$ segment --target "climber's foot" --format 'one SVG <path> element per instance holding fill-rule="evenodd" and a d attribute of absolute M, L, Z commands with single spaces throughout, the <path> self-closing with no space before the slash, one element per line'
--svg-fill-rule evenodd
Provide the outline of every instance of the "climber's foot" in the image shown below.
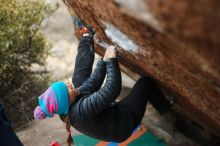
<path fill-rule="evenodd" d="M 86 24 L 77 17 L 73 16 L 73 24 L 80 29 L 80 33 L 84 36 L 87 36 L 89 33 L 90 36 L 94 36 L 95 32 L 95 26 L 93 26 L 90 24 L 88 25 Z"/>
<path fill-rule="evenodd" d="M 160 115 L 164 116 L 168 114 L 172 109 L 172 108 L 175 104 L 177 100 L 178 99 L 174 96 L 168 96 L 166 97 L 169 103 L 169 105 L 167 105 L 167 107 L 165 109 L 158 111 L 160 114 Z"/>
<path fill-rule="evenodd" d="M 172 108 L 175 104 L 177 100 L 178 99 L 174 96 L 170 96 L 169 99 L 170 105 Z"/>

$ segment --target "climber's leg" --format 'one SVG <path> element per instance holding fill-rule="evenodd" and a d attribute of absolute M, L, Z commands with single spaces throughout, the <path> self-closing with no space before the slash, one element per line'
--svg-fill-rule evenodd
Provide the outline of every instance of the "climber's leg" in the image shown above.
<path fill-rule="evenodd" d="M 135 125 L 139 124 L 143 117 L 146 109 L 146 106 L 148 99 L 156 109 L 157 110 L 161 113 L 163 113 L 167 111 L 170 107 L 170 103 L 169 102 L 158 89 L 154 82 L 151 78 L 147 77 L 142 77 L 136 82 L 133 88 L 129 94 L 129 95 L 119 102 L 119 104 L 120 104 L 127 107 L 132 113 L 134 116 Z"/>
<path fill-rule="evenodd" d="M 73 21 L 74 25 L 80 29 L 80 33 L 81 33 L 83 37 L 81 39 L 80 43 L 78 47 L 78 53 L 76 59 L 75 65 L 75 69 L 73 74 L 72 81 L 75 87 L 76 88 L 83 84 L 84 81 L 89 78 L 90 75 L 92 71 L 92 67 L 94 60 L 94 42 L 93 37 L 95 33 L 95 32 L 92 26 L 88 26 L 82 22 L 79 18 L 75 17 L 73 17 Z"/>
<path fill-rule="evenodd" d="M 79 87 L 86 79 L 88 79 L 92 71 L 92 67 L 94 60 L 94 44 L 93 37 L 89 36 L 83 36 L 80 41 L 80 43 L 78 47 L 78 53 L 76 57 L 75 68 L 72 79 L 73 85 L 74 83 L 75 88 Z"/>

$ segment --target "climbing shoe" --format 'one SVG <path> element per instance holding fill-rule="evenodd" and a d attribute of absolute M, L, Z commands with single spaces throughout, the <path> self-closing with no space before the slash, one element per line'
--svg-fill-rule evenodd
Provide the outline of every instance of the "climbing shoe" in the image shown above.
<path fill-rule="evenodd" d="M 172 110 L 172 108 L 175 104 L 177 100 L 178 99 L 174 96 L 166 96 L 166 100 L 167 99 L 169 104 L 168 104 L 159 105 L 164 107 L 160 110 L 157 111 L 161 114 L 159 115 L 162 115 L 164 116 L 165 115 Z"/>
<path fill-rule="evenodd" d="M 73 16 L 72 20 L 73 18 L 73 23 L 76 27 L 80 29 L 80 32 L 81 34 L 88 33 L 92 36 L 94 36 L 95 32 L 95 25 L 90 24 L 88 25 L 81 20 L 77 17 Z"/>
<path fill-rule="evenodd" d="M 175 104 L 177 100 L 178 99 L 174 96 L 169 96 L 168 99 L 170 103 L 170 105 L 172 108 Z"/>

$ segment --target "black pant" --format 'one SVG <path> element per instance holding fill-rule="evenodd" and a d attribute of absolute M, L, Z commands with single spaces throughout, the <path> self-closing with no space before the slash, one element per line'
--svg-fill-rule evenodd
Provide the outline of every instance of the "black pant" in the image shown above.
<path fill-rule="evenodd" d="M 85 36 L 81 38 L 80 43 L 78 47 L 78 53 L 76 57 L 75 67 L 72 79 L 73 85 L 74 83 L 75 88 L 77 88 L 83 84 L 83 82 L 89 78 L 92 71 L 92 67 L 94 60 L 94 43 L 93 38 L 88 36 Z"/>
<path fill-rule="evenodd" d="M 133 88 L 127 97 L 126 97 L 117 104 L 121 105 L 120 104 L 130 109 L 135 116 L 135 120 L 136 122 L 140 122 L 145 112 L 147 101 L 150 101 L 154 108 L 161 113 L 167 112 L 170 107 L 170 103 L 169 102 L 164 96 L 160 90 L 157 87 L 154 81 L 149 77 L 141 77 L 135 84 Z M 92 71 L 92 67 L 94 60 L 94 45 L 93 38 L 88 36 L 84 37 L 82 37 L 78 49 L 78 53 L 76 58 L 75 67 L 72 80 L 75 87 L 76 88 L 80 86 L 87 79 L 88 79 Z"/>
<path fill-rule="evenodd" d="M 161 91 L 160 91 L 156 85 L 154 80 L 153 80 L 149 77 L 141 77 L 135 84 L 131 91 L 130 91 L 129 95 L 119 102 L 119 104 L 121 104 L 125 106 L 130 109 L 130 110 L 133 114 L 135 117 L 135 124 L 139 124 L 142 119 L 144 115 L 146 109 L 146 105 L 148 101 L 150 101 L 154 108 L 161 114 L 162 114 L 168 111 L 170 108 L 171 107 L 169 102 L 164 96 Z"/>
<path fill-rule="evenodd" d="M 23 145 L 18 138 L 14 132 L 11 126 L 10 125 L 10 124 L 5 115 L 5 111 L 2 105 L 0 103 L 0 146 L 23 146 Z"/>

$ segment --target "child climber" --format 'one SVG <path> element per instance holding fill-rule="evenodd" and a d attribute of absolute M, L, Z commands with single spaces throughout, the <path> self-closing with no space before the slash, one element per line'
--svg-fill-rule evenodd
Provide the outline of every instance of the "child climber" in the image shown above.
<path fill-rule="evenodd" d="M 84 26 L 80 29 L 83 34 L 78 49 L 78 53 L 76 59 L 75 68 L 72 79 L 72 84 L 61 82 L 57 82 L 51 85 L 38 99 L 39 103 L 34 112 L 34 117 L 37 119 L 43 119 L 47 117 L 51 117 L 55 114 L 61 115 L 62 119 L 67 122 L 70 121 L 70 124 L 79 131 L 89 136 L 106 141 L 121 142 L 127 139 L 131 135 L 133 130 L 139 125 L 145 112 L 147 102 L 150 101 L 155 108 L 157 110 L 162 114 L 168 111 L 171 106 L 170 102 L 165 98 L 154 82 L 150 77 L 141 77 L 135 84 L 129 95 L 120 101 L 115 103 L 115 99 L 119 96 L 121 89 L 121 74 L 116 54 L 115 47 L 112 46 L 107 49 L 105 53 L 104 58 L 99 60 L 93 73 L 91 75 L 94 58 L 94 44 L 92 35 L 89 30 Z M 103 87 L 101 87 L 106 75 L 108 76 Z"/>

